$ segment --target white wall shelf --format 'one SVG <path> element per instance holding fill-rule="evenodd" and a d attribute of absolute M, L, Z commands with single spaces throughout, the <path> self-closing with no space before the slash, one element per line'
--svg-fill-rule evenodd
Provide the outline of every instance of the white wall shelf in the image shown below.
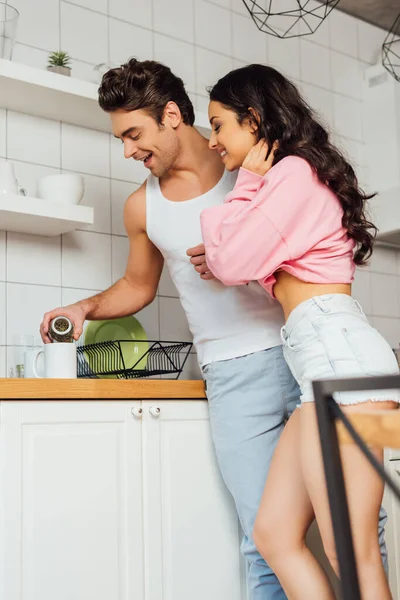
<path fill-rule="evenodd" d="M 14 194 L 0 195 L 0 230 L 4 230 L 35 235 L 54 236 L 69 232 L 78 228 L 84 229 L 93 224 L 94 214 L 92 207 L 60 203 L 31 197 L 26 197 Z"/>
<path fill-rule="evenodd" d="M 98 84 L 92 83 L 31 67 L 4 59 L 0 59 L 0 107 L 31 115 L 64 122 L 100 131 L 111 132 L 109 115 L 102 111 L 98 104 Z M 210 127 L 208 121 L 207 115 L 203 113 L 196 113 L 196 126 L 204 135 L 209 136 Z"/>

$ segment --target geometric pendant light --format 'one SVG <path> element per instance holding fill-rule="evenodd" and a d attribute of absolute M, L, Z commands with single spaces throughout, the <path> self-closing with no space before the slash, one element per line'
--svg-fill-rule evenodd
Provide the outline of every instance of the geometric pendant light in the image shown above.
<path fill-rule="evenodd" d="M 382 64 L 392 75 L 396 80 L 400 82 L 400 13 L 399 13 L 388 34 L 382 46 Z"/>
<path fill-rule="evenodd" d="M 308 35 L 314 33 L 335 6 L 338 4 L 339 0 L 321 0 L 320 2 L 315 0 L 242 0 L 250 14 L 257 27 L 262 31 L 280 38 L 287 38 Z"/>

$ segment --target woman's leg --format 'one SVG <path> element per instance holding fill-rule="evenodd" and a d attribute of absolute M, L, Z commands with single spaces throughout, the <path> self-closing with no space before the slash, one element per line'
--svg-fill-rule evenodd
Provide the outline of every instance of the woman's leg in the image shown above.
<path fill-rule="evenodd" d="M 281 436 L 274 454 L 263 496 L 253 531 L 254 540 L 259 551 L 278 577 L 289 600 L 333 600 L 335 596 L 326 576 L 319 564 L 305 544 L 305 535 L 315 515 L 302 477 L 300 454 L 300 412 L 298 408 L 290 418 Z"/>
<path fill-rule="evenodd" d="M 384 484 L 357 446 L 350 444 L 341 446 L 341 455 L 358 573 L 363 600 L 390 600 L 391 596 L 381 558 L 378 537 L 378 522 Z M 323 466 L 315 407 L 314 401 L 301 405 L 301 460 L 304 479 L 312 504 L 327 556 L 333 568 L 338 575 L 338 566 Z M 368 409 L 375 410 L 397 408 L 397 404 L 393 402 L 367 402 L 349 406 L 341 406 L 345 413 Z M 382 461 L 382 451 L 375 451 L 375 455 Z"/>

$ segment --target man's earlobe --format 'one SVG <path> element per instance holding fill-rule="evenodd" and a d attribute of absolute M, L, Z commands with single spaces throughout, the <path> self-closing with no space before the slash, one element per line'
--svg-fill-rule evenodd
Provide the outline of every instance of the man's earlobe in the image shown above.
<path fill-rule="evenodd" d="M 164 109 L 163 117 L 162 121 L 163 125 L 167 117 L 170 123 L 170 124 L 174 129 L 178 127 L 182 120 L 182 118 L 179 107 L 177 106 L 175 102 L 169 101 Z"/>

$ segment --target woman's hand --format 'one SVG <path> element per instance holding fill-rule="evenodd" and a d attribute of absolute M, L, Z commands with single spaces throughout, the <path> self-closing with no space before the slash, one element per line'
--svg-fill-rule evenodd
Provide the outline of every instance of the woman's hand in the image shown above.
<path fill-rule="evenodd" d="M 272 149 L 267 160 L 266 158 L 268 151 L 268 145 L 265 139 L 261 139 L 258 143 L 253 146 L 247 155 L 242 165 L 242 167 L 263 177 L 272 167 L 276 151 L 279 145 L 277 141 L 274 142 Z"/>

